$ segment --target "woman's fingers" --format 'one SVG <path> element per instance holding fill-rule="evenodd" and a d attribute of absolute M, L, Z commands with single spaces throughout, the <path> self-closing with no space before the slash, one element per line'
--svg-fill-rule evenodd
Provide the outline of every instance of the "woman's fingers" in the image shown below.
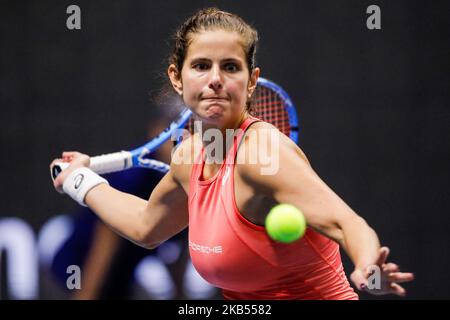
<path fill-rule="evenodd" d="M 383 266 L 381 265 L 385 264 L 385 263 L 390 252 L 390 249 L 387 247 L 381 247 L 380 250 L 379 256 L 376 262 L 376 264 L 379 266 Z"/>
<path fill-rule="evenodd" d="M 77 152 L 78 151 L 65 151 L 61 154 L 64 156 L 72 156 L 72 157 L 81 153 Z"/>
<path fill-rule="evenodd" d="M 412 273 L 395 272 L 388 274 L 388 280 L 391 282 L 401 283 L 408 282 L 414 280 L 414 274 Z"/>
<path fill-rule="evenodd" d="M 353 283 L 359 290 L 363 290 L 367 288 L 367 286 L 368 282 L 366 277 L 364 274 L 364 272 L 358 269 L 359 270 L 355 270 L 351 275 L 351 279 Z"/>
<path fill-rule="evenodd" d="M 51 162 L 49 167 L 51 168 L 58 162 L 62 162 L 63 159 L 59 158 L 54 159 L 52 162 Z"/>
<path fill-rule="evenodd" d="M 82 156 L 82 154 L 78 152 L 74 151 L 66 151 L 62 152 L 62 158 L 57 158 L 52 161 L 50 165 L 50 169 L 51 168 L 58 163 L 65 162 L 65 163 L 69 162 L 73 165 L 73 160 Z M 62 187 L 65 178 L 67 174 L 67 168 L 66 168 L 54 179 L 53 184 L 56 190 L 60 193 L 64 193 Z"/>
<path fill-rule="evenodd" d="M 406 295 L 406 291 L 399 283 L 408 282 L 414 280 L 414 273 L 400 272 L 400 267 L 394 263 L 386 263 L 390 250 L 388 247 L 381 247 L 379 251 L 379 255 L 376 261 L 376 265 L 381 269 L 381 279 L 378 279 L 380 286 L 379 288 L 369 288 L 367 274 L 361 270 L 357 269 L 351 275 L 351 279 L 358 289 L 363 290 L 375 295 L 390 294 L 388 293 L 404 296 Z M 369 273 L 369 277 L 373 275 Z"/>
<path fill-rule="evenodd" d="M 64 193 L 62 187 L 64 181 L 63 177 L 63 173 L 60 173 L 53 182 L 54 188 L 60 193 Z"/>
<path fill-rule="evenodd" d="M 394 263 L 388 263 L 383 265 L 382 266 L 382 271 L 386 273 L 393 272 L 398 272 L 400 270 L 398 265 Z"/>
<path fill-rule="evenodd" d="M 70 162 L 75 158 L 81 156 L 81 153 L 76 151 L 65 151 L 62 153 L 62 157 L 65 163 L 66 162 Z"/>
<path fill-rule="evenodd" d="M 398 295 L 403 297 L 404 296 L 406 295 L 406 291 L 403 287 L 396 283 L 392 283 L 390 286 L 390 289 L 391 293 Z"/>

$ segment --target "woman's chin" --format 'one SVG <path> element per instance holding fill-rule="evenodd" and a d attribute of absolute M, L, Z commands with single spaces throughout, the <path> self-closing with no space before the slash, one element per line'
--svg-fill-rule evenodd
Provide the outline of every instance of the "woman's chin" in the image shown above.
<path fill-rule="evenodd" d="M 201 119 L 202 118 L 207 121 L 212 121 L 217 122 L 215 121 L 219 120 L 224 117 L 224 112 L 223 108 L 213 106 L 209 108 L 201 115 Z"/>
<path fill-rule="evenodd" d="M 206 111 L 206 116 L 209 118 L 215 118 L 222 117 L 224 112 L 223 107 L 219 106 L 210 106 Z"/>

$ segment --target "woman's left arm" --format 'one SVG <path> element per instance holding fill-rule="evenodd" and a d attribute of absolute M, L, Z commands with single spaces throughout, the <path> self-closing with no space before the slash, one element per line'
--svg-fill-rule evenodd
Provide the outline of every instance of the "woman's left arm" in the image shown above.
<path fill-rule="evenodd" d="M 239 173 L 245 182 L 253 187 L 256 192 L 265 194 L 271 197 L 279 203 L 288 203 L 297 206 L 304 214 L 308 225 L 341 245 L 354 263 L 355 269 L 351 276 L 351 280 L 358 289 L 368 291 L 374 294 L 381 294 L 392 293 L 404 296 L 405 290 L 396 283 L 413 280 L 413 274 L 399 272 L 398 266 L 392 263 L 385 263 L 389 250 L 385 247 L 381 248 L 377 235 L 374 230 L 339 197 L 313 170 L 303 152 L 285 136 L 280 134 L 278 144 L 271 143 L 272 139 L 261 139 L 261 132 L 246 139 L 245 144 L 250 153 L 259 155 L 255 159 L 260 159 L 262 155 L 270 154 L 271 166 L 277 170 L 270 170 L 270 174 L 262 174 L 266 171 L 260 160 L 239 166 Z M 381 271 L 381 287 L 376 290 L 371 289 L 368 280 L 370 269 L 377 265 Z M 266 142 L 260 144 L 257 140 Z"/>

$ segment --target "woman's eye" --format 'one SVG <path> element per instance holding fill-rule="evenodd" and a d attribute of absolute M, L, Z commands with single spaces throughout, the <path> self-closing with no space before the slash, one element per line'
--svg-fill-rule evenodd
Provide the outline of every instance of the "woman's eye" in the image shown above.
<path fill-rule="evenodd" d="M 204 71 L 208 69 L 208 65 L 204 63 L 198 63 L 194 65 L 193 68 L 198 71 Z"/>
<path fill-rule="evenodd" d="M 239 70 L 239 68 L 236 64 L 232 63 L 229 63 L 225 65 L 225 70 L 228 72 L 235 72 Z"/>

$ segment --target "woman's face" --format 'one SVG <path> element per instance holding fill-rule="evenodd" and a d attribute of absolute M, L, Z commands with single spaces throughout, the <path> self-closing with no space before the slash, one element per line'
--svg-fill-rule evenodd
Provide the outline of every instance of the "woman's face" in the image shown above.
<path fill-rule="evenodd" d="M 237 119 L 241 119 L 246 109 L 246 102 L 255 87 L 257 78 L 259 74 L 259 69 L 255 69 L 250 78 L 241 36 L 236 33 L 223 30 L 215 30 L 196 33 L 193 37 L 187 51 L 181 74 L 180 88 L 182 92 L 184 101 L 198 117 L 205 122 L 217 126 L 222 126 L 235 123 Z"/>

